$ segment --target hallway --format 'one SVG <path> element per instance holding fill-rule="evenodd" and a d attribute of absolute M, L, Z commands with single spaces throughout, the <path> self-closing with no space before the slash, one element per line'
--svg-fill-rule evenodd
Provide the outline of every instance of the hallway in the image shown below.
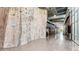
<path fill-rule="evenodd" d="M 0 9 L 4 12 L 0 14 L 2 15 L 3 13 L 4 17 L 1 19 L 0 28 L 1 30 L 0 31 L 1 35 L 0 33 L 0 50 L 3 51 L 79 51 L 79 45 L 78 47 L 79 41 L 79 33 L 78 29 L 79 31 L 79 25 L 78 27 L 79 23 L 78 16 L 79 8 L 62 7 L 47 7 L 49 8 L 45 7 L 46 8 L 40 7 L 35 7 L 37 8 L 29 7 L 22 7 L 24 8 L 18 7 L 19 8 L 15 7 L 10 7 L 12 8 L 0 8 Z M 8 16 L 5 16 L 6 14 Z M 70 11 L 72 10 L 73 12 Z M 74 15 L 73 13 L 74 11 Z M 74 18 L 75 16 L 75 20 Z M 2 30 L 3 29 L 5 30 Z"/>
<path fill-rule="evenodd" d="M 49 35 L 51 36 L 46 39 L 40 39 L 32 41 L 27 44 L 16 48 L 2 49 L 0 50 L 7 51 L 73 51 L 71 50 L 75 51 L 79 50 L 78 46 L 73 42 L 66 39 L 64 38 L 66 37 L 64 37 L 62 32 L 59 33 L 55 35 Z"/>

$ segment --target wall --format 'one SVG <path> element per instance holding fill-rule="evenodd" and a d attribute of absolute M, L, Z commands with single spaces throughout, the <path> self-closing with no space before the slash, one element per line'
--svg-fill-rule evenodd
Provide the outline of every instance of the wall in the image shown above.
<path fill-rule="evenodd" d="M 41 38 L 45 38 L 46 36 L 46 28 L 47 16 L 47 10 L 44 9 L 34 8 L 34 18 L 31 22 L 31 38 L 32 40 Z"/>
<path fill-rule="evenodd" d="M 4 48 L 15 47 L 26 44 L 27 43 L 33 40 L 42 38 L 46 38 L 46 28 L 47 14 L 47 10 L 46 9 L 34 8 L 35 7 L 31 8 L 33 7 L 28 8 L 30 7 L 26 8 L 22 7 L 23 8 L 16 8 L 12 7 L 14 8 L 9 8 L 9 11 L 7 23 L 6 31 L 5 35 Z"/>
<path fill-rule="evenodd" d="M 70 16 L 69 14 L 67 18 L 66 17 L 65 28 L 65 33 L 67 36 L 68 38 L 72 36 L 68 36 L 68 35 L 72 33 L 69 33 L 70 28 L 69 30 L 68 26 L 70 26 L 71 28 Z"/>
<path fill-rule="evenodd" d="M 4 39 L 5 35 L 5 31 L 7 18 L 8 10 L 9 12 L 8 8 L 2 8 L 1 6 L 0 11 L 0 48 L 4 47 L 3 46 Z"/>
<path fill-rule="evenodd" d="M 72 30 L 72 40 L 78 44 L 79 44 L 79 8 L 77 7 L 73 7 L 71 8 L 70 9 L 71 20 Z"/>
<path fill-rule="evenodd" d="M 7 23 L 5 35 L 4 48 L 8 47 L 12 47 L 17 46 L 19 38 L 19 36 L 20 30 L 19 32 L 20 28 L 20 24 L 19 26 L 20 21 L 20 17 L 19 8 L 9 8 L 9 11 Z"/>

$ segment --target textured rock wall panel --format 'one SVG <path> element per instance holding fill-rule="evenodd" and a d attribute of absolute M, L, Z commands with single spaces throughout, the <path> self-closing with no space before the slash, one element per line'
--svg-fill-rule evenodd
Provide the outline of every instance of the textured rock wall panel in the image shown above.
<path fill-rule="evenodd" d="M 21 8 L 21 14 L 22 26 L 22 32 L 21 41 L 21 45 L 28 43 L 30 40 L 31 42 L 31 36 L 30 33 L 31 35 L 30 29 L 31 31 L 30 25 L 31 27 L 31 21 L 33 18 L 33 9 L 35 8 Z"/>
<path fill-rule="evenodd" d="M 20 9 L 18 8 L 9 8 L 9 11 L 7 23 L 6 31 L 5 35 L 4 48 L 12 47 L 16 47 L 18 45 L 19 41 L 20 27 L 20 12 L 19 14 Z"/>
<path fill-rule="evenodd" d="M 47 14 L 47 10 L 38 8 L 31 8 L 27 7 L 29 8 L 21 8 L 21 13 L 22 27 L 22 32 L 21 41 L 21 45 L 25 44 L 33 40 L 42 38 L 46 38 L 46 28 Z"/>
<path fill-rule="evenodd" d="M 5 30 L 6 24 L 7 19 L 5 18 L 7 18 L 8 8 L 2 8 L 1 6 L 0 11 L 0 48 L 4 47 L 3 46 L 5 34 Z"/>
<path fill-rule="evenodd" d="M 35 19 L 31 20 L 31 40 L 43 38 L 46 38 L 46 28 L 47 16 L 47 10 L 46 9 L 34 8 L 34 18 Z"/>
<path fill-rule="evenodd" d="M 24 8 L 9 8 L 8 20 L 7 21 L 6 31 L 5 35 L 4 48 L 14 47 L 18 47 L 17 46 L 26 44 L 31 41 L 36 39 L 45 38 L 46 38 L 46 28 L 47 14 L 47 10 L 46 9 L 34 8 L 35 7 L 31 8 L 31 7 L 26 8 L 22 7 Z"/>

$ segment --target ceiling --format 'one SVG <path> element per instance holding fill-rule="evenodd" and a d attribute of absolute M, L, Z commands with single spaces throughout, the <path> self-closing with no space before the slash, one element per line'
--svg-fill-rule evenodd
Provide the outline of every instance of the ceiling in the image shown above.
<path fill-rule="evenodd" d="M 60 21 L 62 21 L 60 20 L 65 18 L 64 14 L 65 15 L 66 15 L 67 7 L 49 7 L 48 10 L 48 19 L 55 21 L 53 20 L 57 21 L 55 20 Z M 54 16 L 55 16 L 55 17 L 54 18 Z M 64 17 L 63 18 L 63 16 L 64 16 Z"/>
<path fill-rule="evenodd" d="M 67 7 L 49 7 L 48 10 L 48 14 L 49 18 L 51 16 L 57 15 L 61 15 L 66 14 Z"/>
<path fill-rule="evenodd" d="M 67 7 L 38 7 L 41 8 L 49 10 L 48 11 L 48 20 L 54 21 L 58 21 L 56 22 L 60 21 L 58 22 L 64 21 L 67 9 L 69 8 Z"/>

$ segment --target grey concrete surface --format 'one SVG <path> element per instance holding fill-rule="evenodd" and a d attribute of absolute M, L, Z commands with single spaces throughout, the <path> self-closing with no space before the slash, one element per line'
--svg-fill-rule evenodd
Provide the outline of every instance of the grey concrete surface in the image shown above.
<path fill-rule="evenodd" d="M 79 51 L 79 47 L 73 42 L 69 40 L 63 36 L 63 33 L 59 33 L 55 35 L 50 35 L 50 36 L 46 38 L 48 39 L 42 39 L 34 40 L 25 45 L 14 48 L 2 49 L 0 49 L 2 51 Z"/>

